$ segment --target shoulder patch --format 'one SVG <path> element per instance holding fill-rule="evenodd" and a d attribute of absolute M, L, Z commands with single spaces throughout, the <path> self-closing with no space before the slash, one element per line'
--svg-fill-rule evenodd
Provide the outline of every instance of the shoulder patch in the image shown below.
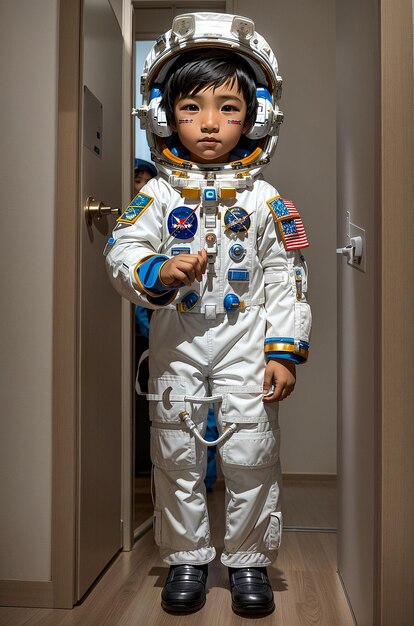
<path fill-rule="evenodd" d="M 135 197 L 123 213 L 116 221 L 120 223 L 132 224 L 136 222 L 137 220 L 153 202 L 154 198 L 144 193 L 139 192 Z"/>
<path fill-rule="evenodd" d="M 295 206 L 290 200 L 284 199 L 279 196 L 275 196 L 266 202 L 274 219 L 278 226 L 284 247 L 288 251 L 304 248 L 309 246 L 307 236 L 300 215 Z"/>

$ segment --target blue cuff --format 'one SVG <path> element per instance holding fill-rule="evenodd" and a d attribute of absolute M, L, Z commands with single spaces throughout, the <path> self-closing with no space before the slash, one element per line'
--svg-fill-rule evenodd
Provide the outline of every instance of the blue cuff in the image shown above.
<path fill-rule="evenodd" d="M 294 339 L 291 337 L 270 337 L 265 340 L 265 354 L 268 359 L 286 359 L 295 362 L 296 364 L 300 364 L 306 361 L 308 357 L 309 343 L 305 341 L 299 341 L 299 350 L 295 346 Z"/>
<path fill-rule="evenodd" d="M 302 357 L 294 353 L 267 353 L 266 355 L 269 361 L 270 360 L 280 360 L 278 359 L 288 360 L 293 362 L 296 364 L 300 364 L 306 361 L 307 360 Z"/>
<path fill-rule="evenodd" d="M 171 287 L 166 286 L 159 280 L 159 271 L 162 264 L 170 258 L 164 255 L 154 255 L 137 268 L 137 275 L 145 291 L 154 295 L 163 294 L 172 291 Z M 176 288 L 173 289 L 175 292 Z"/>

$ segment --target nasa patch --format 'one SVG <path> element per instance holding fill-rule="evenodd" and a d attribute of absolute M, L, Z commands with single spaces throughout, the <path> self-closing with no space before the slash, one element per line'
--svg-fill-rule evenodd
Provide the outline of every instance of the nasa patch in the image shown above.
<path fill-rule="evenodd" d="M 181 206 L 173 209 L 168 216 L 167 225 L 170 236 L 184 240 L 191 239 L 197 231 L 198 225 L 198 220 L 195 212 L 197 208 L 193 209 L 186 206 Z"/>

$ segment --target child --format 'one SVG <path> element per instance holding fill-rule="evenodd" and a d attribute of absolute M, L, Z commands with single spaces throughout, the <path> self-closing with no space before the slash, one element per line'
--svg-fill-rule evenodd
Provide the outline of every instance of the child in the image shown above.
<path fill-rule="evenodd" d="M 274 188 L 259 176 L 274 150 L 281 117 L 277 105 L 281 83 L 273 53 L 250 19 L 226 14 L 199 13 L 176 17 L 171 31 L 158 41 L 145 66 L 144 105 L 140 112 L 160 175 L 148 183 L 119 219 L 113 234 L 115 243 L 106 257 L 112 282 L 124 297 L 153 309 L 150 332 L 150 371 L 149 392 L 155 492 L 155 539 L 170 570 L 162 594 L 162 607 L 171 612 L 194 612 L 204 605 L 208 564 L 217 554 L 211 542 L 203 479 L 207 455 L 203 439 L 208 403 L 214 402 L 220 436 L 218 444 L 226 486 L 224 548 L 220 561 L 229 568 L 233 611 L 243 614 L 266 614 L 274 610 L 273 594 L 265 568 L 276 558 L 281 536 L 278 402 L 289 396 L 295 386 L 295 365 L 307 359 L 311 318 L 306 297 L 306 265 L 299 249 L 308 245 L 299 215 L 291 202 L 282 199 Z"/>
<path fill-rule="evenodd" d="M 145 160 L 136 158 L 135 160 L 134 177 L 134 190 L 135 194 L 139 193 L 144 185 L 153 177 L 157 176 L 157 171 L 153 164 Z"/>

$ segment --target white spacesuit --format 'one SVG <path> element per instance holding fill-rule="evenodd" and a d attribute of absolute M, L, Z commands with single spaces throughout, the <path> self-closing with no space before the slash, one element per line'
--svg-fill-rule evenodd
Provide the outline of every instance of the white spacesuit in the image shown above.
<path fill-rule="evenodd" d="M 275 149 L 278 130 L 282 117 L 277 105 L 281 89 L 275 56 L 249 19 L 223 14 L 199 13 L 177 17 L 170 32 L 160 38 L 147 59 L 142 82 L 143 104 L 139 112 L 160 175 L 146 184 L 120 218 L 105 251 L 108 270 L 115 289 L 132 302 L 154 309 L 150 330 L 150 380 L 151 454 L 154 467 L 155 501 L 155 536 L 163 559 L 171 565 L 182 563 L 206 564 L 216 556 L 211 542 L 204 484 L 206 449 L 202 440 L 209 402 L 215 406 L 220 437 L 219 449 L 226 485 L 224 550 L 220 560 L 229 567 L 265 566 L 271 563 L 280 544 L 281 532 L 278 403 L 263 403 L 263 376 L 267 359 L 289 359 L 299 364 L 307 359 L 311 321 L 309 305 L 306 300 L 307 268 L 300 249 L 309 245 L 296 207 L 260 178 L 261 171 Z M 227 164 L 195 164 L 167 141 L 172 134 L 160 105 L 160 87 L 173 61 L 184 49 L 228 46 L 248 60 L 256 75 L 259 108 L 254 126 L 248 133 L 249 147 Z M 196 253 L 203 248 L 207 251 L 207 268 L 201 282 L 195 281 L 191 286 L 167 287 L 158 279 L 161 265 L 174 255 Z"/>

